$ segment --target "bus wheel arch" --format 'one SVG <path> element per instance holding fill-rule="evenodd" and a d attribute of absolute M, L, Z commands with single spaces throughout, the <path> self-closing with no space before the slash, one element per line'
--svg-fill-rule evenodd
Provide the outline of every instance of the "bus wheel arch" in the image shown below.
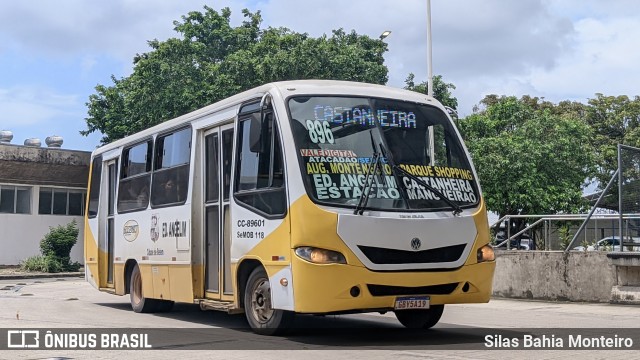
<path fill-rule="evenodd" d="M 243 300 L 245 295 L 246 285 L 249 277 L 254 270 L 259 267 L 264 267 L 260 261 L 253 259 L 246 259 L 241 262 L 238 266 L 237 275 L 237 287 L 238 295 L 239 307 L 244 308 L 244 304 Z"/>
<path fill-rule="evenodd" d="M 246 275 L 247 269 L 252 269 L 246 279 L 240 278 L 239 284 L 243 284 L 241 294 L 238 298 L 242 300 L 247 321 L 254 332 L 263 335 L 277 335 L 285 332 L 294 319 L 294 312 L 271 308 L 272 303 L 271 292 L 269 280 L 267 273 L 263 266 L 258 262 L 258 266 L 248 267 L 243 268 Z"/>
<path fill-rule="evenodd" d="M 136 260 L 132 259 L 128 259 L 125 264 L 124 273 L 125 294 L 130 294 L 131 286 L 131 277 L 134 267 L 138 265 L 137 264 Z"/>
<path fill-rule="evenodd" d="M 129 278 L 129 287 L 130 301 L 133 311 L 137 313 L 149 313 L 154 312 L 157 307 L 156 299 L 145 297 L 143 293 L 142 274 L 136 261 L 132 266 L 132 269 Z"/>
<path fill-rule="evenodd" d="M 139 313 L 167 312 L 171 311 L 174 305 L 174 301 L 169 300 L 155 299 L 143 296 L 142 274 L 138 265 L 137 261 L 133 259 L 129 259 L 125 264 L 124 274 L 125 288 L 125 294 L 130 294 L 130 301 L 133 311 Z"/>

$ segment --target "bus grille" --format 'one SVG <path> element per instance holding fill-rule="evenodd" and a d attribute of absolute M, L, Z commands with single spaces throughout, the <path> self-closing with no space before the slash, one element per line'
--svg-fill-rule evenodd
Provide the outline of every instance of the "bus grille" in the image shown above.
<path fill-rule="evenodd" d="M 446 295 L 451 293 L 455 290 L 459 283 L 451 283 L 449 284 L 445 284 L 417 287 L 410 287 L 392 286 L 368 284 L 367 285 L 369 291 L 372 296 L 391 296 L 414 295 Z"/>
<path fill-rule="evenodd" d="M 465 248 L 466 244 L 450 246 L 419 251 L 409 251 L 374 247 L 364 246 L 358 246 L 359 248 L 370 261 L 375 264 L 406 264 L 429 263 L 444 263 L 457 261 L 461 256 Z"/>

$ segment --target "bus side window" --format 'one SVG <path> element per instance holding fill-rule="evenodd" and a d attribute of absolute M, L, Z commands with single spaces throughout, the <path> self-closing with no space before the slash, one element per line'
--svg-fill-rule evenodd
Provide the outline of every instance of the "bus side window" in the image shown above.
<path fill-rule="evenodd" d="M 127 148 L 123 149 L 120 176 L 117 207 L 119 213 L 146 209 L 148 207 L 151 172 L 152 142 L 151 139 L 144 142 Z"/>
<path fill-rule="evenodd" d="M 92 162 L 91 175 L 90 188 L 87 214 L 89 218 L 95 218 L 97 215 L 99 204 L 100 190 L 102 167 L 102 154 L 94 158 Z"/>
<path fill-rule="evenodd" d="M 454 154 L 463 154 L 464 152 L 461 148 L 452 149 L 453 146 L 459 147 L 457 142 L 451 140 L 452 134 L 448 133 L 442 125 L 432 125 L 434 136 L 434 166 L 463 167 L 462 160 Z"/>
<path fill-rule="evenodd" d="M 284 168 L 282 150 L 280 138 L 274 118 L 273 113 L 267 113 L 263 120 L 259 119 L 259 113 L 257 112 L 240 119 L 238 129 L 237 152 L 236 157 L 238 162 L 236 167 L 234 196 L 240 204 L 266 217 L 275 218 L 281 218 L 286 212 L 286 194 L 284 184 Z M 257 147 L 257 138 L 261 140 Z M 256 134 L 261 134 L 258 138 Z"/>
<path fill-rule="evenodd" d="M 156 140 L 154 169 L 152 177 L 151 198 L 152 207 L 156 207 L 182 204 L 186 201 L 189 184 L 189 178 L 191 146 L 191 128 L 184 128 L 171 133 L 160 135 Z"/>

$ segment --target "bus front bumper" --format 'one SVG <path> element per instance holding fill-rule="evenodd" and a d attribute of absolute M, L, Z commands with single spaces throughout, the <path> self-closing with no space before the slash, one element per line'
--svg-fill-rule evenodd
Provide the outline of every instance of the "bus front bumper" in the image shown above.
<path fill-rule="evenodd" d="M 300 313 L 314 313 L 361 312 L 387 310 L 393 310 L 397 297 L 408 296 L 430 296 L 430 304 L 481 303 L 488 302 L 491 295 L 495 261 L 466 265 L 452 271 L 429 271 L 375 272 L 362 267 L 340 264 L 323 265 L 310 263 L 294 256 L 292 262 L 293 274 L 294 311 Z"/>

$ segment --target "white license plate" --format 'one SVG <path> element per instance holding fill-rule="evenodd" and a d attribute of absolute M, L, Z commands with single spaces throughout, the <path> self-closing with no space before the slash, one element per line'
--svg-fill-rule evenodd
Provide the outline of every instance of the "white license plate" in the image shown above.
<path fill-rule="evenodd" d="M 397 310 L 424 309 L 428 309 L 430 306 L 430 297 L 426 296 L 421 297 L 402 297 L 396 298 L 394 309 Z"/>

